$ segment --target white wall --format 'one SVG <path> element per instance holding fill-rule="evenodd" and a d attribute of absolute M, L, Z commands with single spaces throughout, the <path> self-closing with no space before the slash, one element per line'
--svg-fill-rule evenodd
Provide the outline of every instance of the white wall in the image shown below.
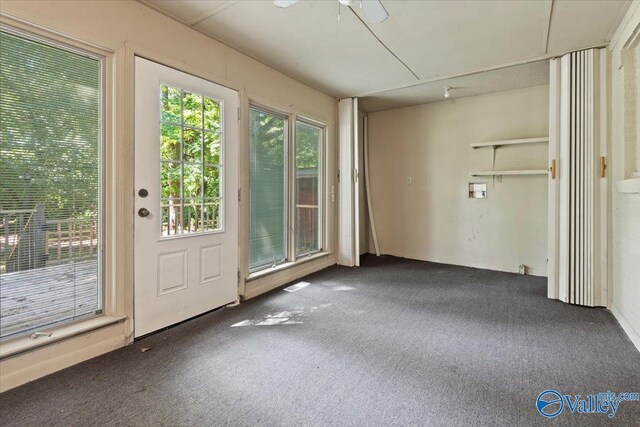
<path fill-rule="evenodd" d="M 635 150 L 625 150 L 625 144 L 629 143 L 625 130 L 624 91 L 624 81 L 625 69 L 621 65 L 621 51 L 633 33 L 640 25 L 640 2 L 635 1 L 631 5 L 620 27 L 612 38 L 612 64 L 611 68 L 612 80 L 611 113 L 611 154 L 610 169 L 612 185 L 612 207 L 611 266 L 612 312 L 640 351 L 640 193 L 623 193 L 618 190 L 618 186 L 626 177 L 629 184 L 634 161 L 628 157 L 635 155 Z M 636 112 L 633 116 L 626 118 L 627 124 L 640 120 Z M 637 181 L 635 187 L 640 189 Z"/>
<path fill-rule="evenodd" d="M 0 360 L 0 391 L 10 388 L 132 342 L 133 327 L 133 266 L 132 261 L 133 239 L 133 163 L 133 109 L 132 65 L 134 51 L 143 52 L 149 58 L 221 83 L 240 89 L 243 122 L 240 172 L 244 196 L 241 204 L 240 259 L 247 260 L 246 242 L 247 192 L 248 178 L 246 156 L 248 144 L 246 126 L 249 98 L 324 122 L 328 127 L 328 170 L 325 188 L 335 185 L 335 156 L 336 102 L 333 98 L 299 82 L 138 2 L 130 1 L 3 1 L 1 8 L 2 23 L 73 43 L 90 44 L 106 52 L 111 63 L 109 93 L 113 102 L 113 110 L 109 110 L 106 173 L 111 179 L 106 181 L 107 205 L 114 211 L 107 214 L 107 256 L 105 287 L 110 289 L 105 300 L 114 302 L 106 315 L 124 316 L 126 320 L 99 330 L 81 334 L 33 351 Z M 246 283 L 240 283 L 242 294 L 253 296 L 335 263 L 335 258 L 331 255 L 308 261 L 290 269 Z M 335 235 L 335 205 L 327 198 L 327 249 L 332 250 Z M 241 268 L 245 278 L 247 270 L 243 262 Z"/>
<path fill-rule="evenodd" d="M 547 176 L 506 176 L 493 186 L 491 177 L 469 177 L 469 170 L 491 170 L 491 148 L 472 150 L 470 143 L 548 135 L 548 85 L 391 110 L 369 114 L 371 181 L 374 215 L 382 254 L 505 271 L 517 272 L 520 264 L 528 265 L 530 274 L 547 276 Z M 496 169 L 547 169 L 547 144 L 500 147 L 496 152 Z M 487 182 L 488 198 L 484 200 L 468 199 L 468 182 Z M 409 176 L 413 183 L 406 183 Z"/>

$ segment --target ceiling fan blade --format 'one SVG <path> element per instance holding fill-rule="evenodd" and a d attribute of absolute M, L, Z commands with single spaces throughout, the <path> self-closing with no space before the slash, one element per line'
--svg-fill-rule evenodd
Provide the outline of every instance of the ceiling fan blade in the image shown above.
<path fill-rule="evenodd" d="M 274 0 L 273 2 L 275 6 L 279 7 L 280 8 L 286 8 L 293 5 L 299 1 L 300 0 Z"/>
<path fill-rule="evenodd" d="M 363 0 L 362 7 L 363 5 L 363 11 L 368 20 L 372 23 L 381 23 L 385 21 L 389 16 L 386 10 L 382 4 L 379 0 Z"/>

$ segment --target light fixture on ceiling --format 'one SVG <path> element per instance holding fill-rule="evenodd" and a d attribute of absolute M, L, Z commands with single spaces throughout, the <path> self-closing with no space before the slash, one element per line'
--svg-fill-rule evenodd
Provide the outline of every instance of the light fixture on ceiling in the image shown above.
<path fill-rule="evenodd" d="M 339 3 L 345 6 L 349 7 L 353 7 L 357 4 L 358 4 L 360 9 L 363 9 L 363 4 L 365 0 L 338 0 Z M 379 0 L 369 0 L 367 1 L 379 2 Z"/>
<path fill-rule="evenodd" d="M 349 7 L 353 7 L 358 4 L 369 22 L 374 23 L 381 23 L 387 19 L 389 15 L 380 0 L 338 0 L 339 6 L 343 5 Z M 287 8 L 299 2 L 301 0 L 273 0 L 273 3 L 280 8 Z"/>
<path fill-rule="evenodd" d="M 450 95 L 450 90 L 453 89 L 451 86 L 446 86 L 444 89 L 444 97 L 446 98 L 450 98 L 451 94 Z"/>
<path fill-rule="evenodd" d="M 286 8 L 298 2 L 300 0 L 274 0 L 274 2 L 272 3 L 276 4 L 274 5 L 280 8 Z"/>
<path fill-rule="evenodd" d="M 356 0 L 338 0 L 338 13 L 337 20 L 340 21 L 341 19 L 341 8 L 343 5 L 347 7 L 351 7 L 351 6 L 355 5 Z"/>

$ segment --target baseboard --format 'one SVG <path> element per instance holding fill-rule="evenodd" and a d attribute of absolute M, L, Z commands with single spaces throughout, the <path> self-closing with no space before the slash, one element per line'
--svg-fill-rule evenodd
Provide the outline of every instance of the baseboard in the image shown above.
<path fill-rule="evenodd" d="M 292 281 L 336 264 L 333 256 L 327 256 L 275 273 L 271 275 L 259 278 L 246 283 L 245 294 L 241 296 L 243 300 L 247 300 L 282 286 Z"/>
<path fill-rule="evenodd" d="M 614 316 L 631 341 L 640 353 L 640 334 L 636 331 L 634 329 L 630 323 L 622 313 L 615 305 L 611 305 L 611 311 Z"/>
<path fill-rule="evenodd" d="M 482 269 L 494 271 L 513 273 L 518 273 L 517 267 L 507 267 L 503 265 L 468 262 L 464 261 L 444 258 L 418 256 L 411 254 L 404 254 L 400 255 L 396 254 L 389 254 L 389 255 L 424 261 L 445 264 Z M 539 269 L 527 267 L 527 275 L 539 277 L 548 277 L 547 269 Z"/>
<path fill-rule="evenodd" d="M 131 343 L 130 337 L 124 334 L 124 327 L 121 322 L 101 329 L 25 353 L 4 359 L 0 363 L 0 393 L 79 363 L 112 351 Z"/>

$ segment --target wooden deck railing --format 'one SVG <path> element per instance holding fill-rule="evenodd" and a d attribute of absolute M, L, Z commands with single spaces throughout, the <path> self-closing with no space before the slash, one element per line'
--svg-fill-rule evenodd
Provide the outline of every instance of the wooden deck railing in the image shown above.
<path fill-rule="evenodd" d="M 49 220 L 45 219 L 44 205 L 38 205 L 34 210 L 8 210 L 0 211 L 0 272 L 20 271 L 63 263 L 72 259 L 76 260 L 88 258 L 94 256 L 97 251 L 98 235 L 97 218 L 75 218 L 60 220 Z"/>
<path fill-rule="evenodd" d="M 72 260 L 86 259 L 96 255 L 98 240 L 97 218 L 75 218 L 59 220 L 44 220 L 44 209 L 39 206 L 32 210 L 22 210 L 0 211 L 0 272 L 19 271 L 63 263 Z M 317 205 L 296 205 L 297 216 L 296 239 L 298 252 L 310 252 L 318 249 L 319 226 Z"/>
<path fill-rule="evenodd" d="M 45 251 L 48 263 L 54 265 L 72 258 L 76 260 L 94 256 L 97 252 L 98 237 L 97 220 L 93 218 L 84 219 L 46 220 L 47 229 L 46 236 L 47 243 Z"/>

